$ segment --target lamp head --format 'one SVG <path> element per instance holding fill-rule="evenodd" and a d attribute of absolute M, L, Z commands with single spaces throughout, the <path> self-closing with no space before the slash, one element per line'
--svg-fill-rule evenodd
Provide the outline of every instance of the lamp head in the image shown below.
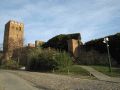
<path fill-rule="evenodd" d="M 106 37 L 106 41 L 109 41 L 109 39 L 110 38 Z"/>

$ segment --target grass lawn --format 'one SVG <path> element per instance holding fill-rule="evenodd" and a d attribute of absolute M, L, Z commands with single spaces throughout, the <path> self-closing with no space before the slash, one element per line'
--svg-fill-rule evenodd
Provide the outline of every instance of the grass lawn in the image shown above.
<path fill-rule="evenodd" d="M 112 72 L 110 74 L 109 69 L 109 67 L 105 66 L 91 66 L 98 71 L 99 71 L 109 76 L 116 77 L 120 77 L 120 68 L 118 68 L 112 67 Z"/>
<path fill-rule="evenodd" d="M 56 74 L 60 74 L 73 76 L 78 77 L 84 76 L 85 77 L 90 77 L 89 72 L 82 68 L 78 65 L 72 65 L 72 66 L 65 68 L 60 69 L 55 71 Z"/>

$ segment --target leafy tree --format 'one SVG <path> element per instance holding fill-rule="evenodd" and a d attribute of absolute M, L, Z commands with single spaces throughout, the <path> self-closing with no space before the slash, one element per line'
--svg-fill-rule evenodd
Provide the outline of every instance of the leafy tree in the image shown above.
<path fill-rule="evenodd" d="M 69 55 L 65 52 L 59 52 L 55 50 L 51 49 L 52 50 L 44 49 L 33 49 L 29 50 L 29 53 L 27 57 L 27 70 L 43 71 L 48 71 L 53 69 L 57 69 L 61 68 L 66 67 L 72 64 L 72 60 Z"/>
<path fill-rule="evenodd" d="M 18 62 L 17 62 L 14 60 L 10 60 L 6 61 L 3 65 L 2 63 L 1 68 L 8 69 L 19 69 L 19 65 Z"/>

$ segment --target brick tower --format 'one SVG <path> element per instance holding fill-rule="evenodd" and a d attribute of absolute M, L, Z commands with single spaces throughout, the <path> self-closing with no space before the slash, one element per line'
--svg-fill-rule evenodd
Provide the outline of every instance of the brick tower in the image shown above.
<path fill-rule="evenodd" d="M 38 40 L 35 41 L 35 46 L 36 48 L 42 46 L 45 42 Z"/>
<path fill-rule="evenodd" d="M 11 56 L 12 58 L 13 51 L 16 49 L 23 47 L 23 40 L 24 28 L 24 24 L 22 23 L 17 22 L 12 20 L 9 21 L 9 22 L 5 24 L 4 39 L 3 46 L 3 50 L 5 58 L 5 59 L 9 60 L 10 58 Z"/>

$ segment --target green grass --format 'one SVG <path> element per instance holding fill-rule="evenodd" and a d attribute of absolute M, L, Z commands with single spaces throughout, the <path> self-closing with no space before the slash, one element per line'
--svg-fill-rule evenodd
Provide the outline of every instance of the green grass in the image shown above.
<path fill-rule="evenodd" d="M 109 72 L 109 67 L 105 66 L 91 66 L 98 71 L 103 73 L 109 76 L 116 77 L 120 77 L 120 68 L 112 67 L 112 72 Z"/>
<path fill-rule="evenodd" d="M 78 65 L 72 65 L 72 66 L 64 68 L 62 68 L 58 70 L 55 71 L 55 73 L 60 74 L 68 75 L 66 74 L 73 75 L 78 75 L 85 76 L 89 76 L 89 72 L 82 68 Z M 68 70 L 69 70 L 69 71 L 68 72 Z"/>

